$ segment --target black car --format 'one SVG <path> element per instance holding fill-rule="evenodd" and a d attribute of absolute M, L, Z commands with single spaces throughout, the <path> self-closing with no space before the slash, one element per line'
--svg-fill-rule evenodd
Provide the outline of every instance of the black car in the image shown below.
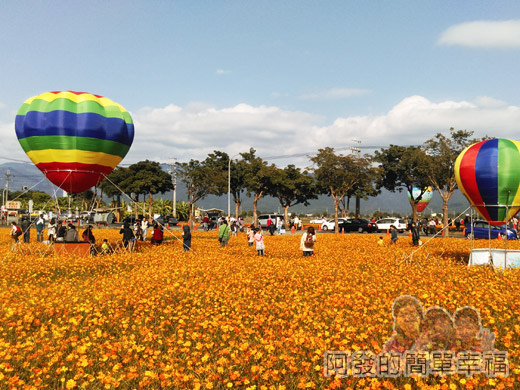
<path fill-rule="evenodd" d="M 377 225 L 365 219 L 357 218 L 353 218 L 351 219 L 347 219 L 338 224 L 339 231 L 350 232 L 358 232 L 360 233 L 367 232 L 371 233 L 377 231 Z"/>
<path fill-rule="evenodd" d="M 167 224 L 174 226 L 178 224 L 178 222 L 177 218 L 176 218 L 171 215 L 167 215 L 165 216 L 161 215 L 154 220 L 158 222 L 162 225 L 169 225 Z"/>
<path fill-rule="evenodd" d="M 123 223 L 127 223 L 130 225 L 136 224 L 135 223 L 136 220 L 135 215 L 130 215 L 123 219 Z M 139 214 L 138 217 L 138 219 L 142 221 L 142 220 L 144 217 L 144 216 Z"/>

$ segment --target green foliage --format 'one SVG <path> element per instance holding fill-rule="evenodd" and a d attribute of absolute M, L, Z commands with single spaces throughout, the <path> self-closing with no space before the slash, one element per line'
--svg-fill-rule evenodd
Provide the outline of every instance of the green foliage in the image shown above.
<path fill-rule="evenodd" d="M 317 199 L 313 177 L 306 171 L 302 171 L 293 165 L 289 165 L 283 169 L 277 168 L 273 169 L 274 176 L 271 177 L 271 182 L 272 184 L 269 189 L 269 194 L 279 199 L 282 208 L 293 206 L 300 203 L 306 206 L 309 204 L 308 199 Z"/>
<path fill-rule="evenodd" d="M 177 219 L 180 221 L 188 221 L 189 219 L 189 206 L 187 202 L 181 201 L 182 202 L 177 202 L 176 205 Z"/>

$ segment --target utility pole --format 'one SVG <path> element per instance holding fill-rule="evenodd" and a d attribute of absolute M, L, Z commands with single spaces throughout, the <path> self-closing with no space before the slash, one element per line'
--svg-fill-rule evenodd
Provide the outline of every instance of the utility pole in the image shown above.
<path fill-rule="evenodd" d="M 357 152 L 357 158 L 360 159 L 361 157 L 361 141 L 359 140 L 354 140 L 352 141 L 357 142 L 358 146 L 359 147 L 351 147 L 351 149 L 353 152 Z M 356 195 L 356 199 L 355 212 L 356 217 L 360 216 L 360 197 Z"/>
<path fill-rule="evenodd" d="M 173 205 L 172 214 L 176 219 L 176 195 L 177 175 L 177 165 L 176 158 L 171 157 L 169 158 L 174 160 L 174 162 L 169 164 L 170 168 L 169 172 L 168 173 L 172 174 L 173 194 Z"/>
<path fill-rule="evenodd" d="M 9 181 L 11 176 L 9 168 L 6 172 L 6 181 L 5 196 L 4 205 L 6 205 L 8 201 Z"/>

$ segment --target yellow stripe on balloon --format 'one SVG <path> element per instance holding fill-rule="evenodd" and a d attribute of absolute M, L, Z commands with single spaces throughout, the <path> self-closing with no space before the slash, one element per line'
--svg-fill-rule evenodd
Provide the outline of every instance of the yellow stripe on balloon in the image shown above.
<path fill-rule="evenodd" d="M 518 211 L 520 207 L 513 207 L 508 210 L 507 220 L 511 219 Z M 520 191 L 517 191 L 515 197 L 510 204 L 514 206 L 520 206 Z M 518 150 L 520 155 L 520 142 L 515 140 L 510 140 L 516 147 Z"/>
<path fill-rule="evenodd" d="M 120 156 L 108 154 L 100 152 L 96 152 L 77 150 L 44 149 L 46 150 L 35 150 L 27 152 L 28 157 L 32 160 L 34 164 L 47 163 L 71 163 L 94 164 L 112 167 L 117 166 L 122 159 Z"/>
<path fill-rule="evenodd" d="M 469 198 L 463 185 L 459 175 L 460 173 L 460 165 L 463 157 L 465 153 L 469 148 L 469 147 L 463 150 L 459 155 L 456 160 L 454 168 L 455 175 L 456 181 L 460 191 L 469 199 Z"/>
<path fill-rule="evenodd" d="M 116 106 L 123 112 L 127 112 L 124 107 L 108 98 L 104 97 L 99 98 L 93 95 L 88 93 L 79 94 L 72 93 L 68 91 L 63 91 L 56 94 L 55 93 L 47 92 L 30 98 L 25 101 L 25 103 L 30 104 L 33 100 L 37 99 L 44 100 L 50 102 L 54 100 L 59 98 L 63 98 L 67 99 L 76 103 L 80 103 L 89 100 L 94 101 L 103 106 Z"/>

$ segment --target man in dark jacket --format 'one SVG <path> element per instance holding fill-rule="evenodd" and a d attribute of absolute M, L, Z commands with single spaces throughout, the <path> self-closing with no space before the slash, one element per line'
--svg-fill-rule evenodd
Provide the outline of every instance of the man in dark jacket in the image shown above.
<path fill-rule="evenodd" d="M 411 227 L 412 238 L 413 244 L 414 246 L 418 246 L 420 237 L 419 229 L 415 222 L 412 222 Z"/>
<path fill-rule="evenodd" d="M 123 234 L 123 243 L 125 248 L 128 248 L 130 242 L 134 240 L 134 236 L 135 237 L 133 232 L 130 228 L 128 223 L 125 223 L 121 229 L 120 230 L 120 234 Z"/>

